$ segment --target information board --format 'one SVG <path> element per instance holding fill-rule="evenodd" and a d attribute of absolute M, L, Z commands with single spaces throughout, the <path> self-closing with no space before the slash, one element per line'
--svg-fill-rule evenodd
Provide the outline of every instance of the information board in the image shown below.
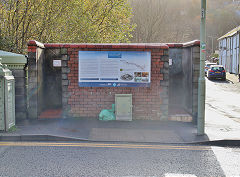
<path fill-rule="evenodd" d="M 150 87 L 151 77 L 151 52 L 137 51 L 79 51 L 79 86 L 82 87 Z"/>

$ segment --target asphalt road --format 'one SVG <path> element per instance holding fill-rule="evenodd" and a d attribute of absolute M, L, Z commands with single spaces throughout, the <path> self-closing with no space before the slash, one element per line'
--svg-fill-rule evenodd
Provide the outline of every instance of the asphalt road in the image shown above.
<path fill-rule="evenodd" d="M 240 166 L 239 162 L 240 156 L 240 148 L 230 148 L 203 146 L 175 145 L 155 145 L 133 144 L 87 143 L 73 143 L 69 142 L 65 143 L 53 142 L 0 142 L 0 176 L 39 176 L 95 176 L 168 176 L 188 176 L 192 177 L 197 176 L 240 176 Z"/>

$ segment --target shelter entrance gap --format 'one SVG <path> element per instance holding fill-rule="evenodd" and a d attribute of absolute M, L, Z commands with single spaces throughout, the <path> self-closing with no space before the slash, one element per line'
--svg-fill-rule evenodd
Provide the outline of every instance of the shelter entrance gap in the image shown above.
<path fill-rule="evenodd" d="M 179 112 L 185 113 L 183 112 L 192 113 L 192 102 L 193 94 L 192 77 L 193 75 L 192 70 L 191 49 L 186 49 L 170 48 L 169 53 L 170 62 L 169 69 L 169 113 Z"/>
<path fill-rule="evenodd" d="M 40 82 L 40 89 L 38 97 L 40 109 L 37 109 L 40 111 L 38 115 L 39 115 L 38 118 L 59 118 L 61 117 L 62 109 L 62 85 L 61 58 L 56 55 L 54 51 L 50 49 L 45 51 L 45 57 L 43 57 L 43 60 L 40 66 L 42 67 L 42 73 L 38 73 L 42 78 Z"/>

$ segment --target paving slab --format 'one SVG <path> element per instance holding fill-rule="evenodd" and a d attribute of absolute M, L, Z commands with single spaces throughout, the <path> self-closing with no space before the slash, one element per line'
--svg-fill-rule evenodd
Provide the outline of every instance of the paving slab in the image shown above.
<path fill-rule="evenodd" d="M 17 123 L 17 131 L 8 133 L 4 132 L 0 133 L 2 140 L 12 140 L 16 139 L 21 140 L 34 139 L 34 135 L 38 141 L 44 139 L 49 140 L 58 137 L 62 137 L 65 141 L 66 138 L 79 140 L 98 141 L 112 141 L 133 142 L 137 142 L 170 143 L 189 143 L 201 141 L 208 141 L 207 137 L 203 136 L 202 137 L 196 136 L 196 127 L 191 123 L 185 122 L 163 121 L 139 120 L 135 120 L 130 122 L 114 121 L 101 121 L 97 119 L 81 118 L 67 118 L 63 119 L 51 119 L 29 120 L 22 121 Z"/>
<path fill-rule="evenodd" d="M 121 129 L 97 128 L 93 128 L 90 133 L 89 139 L 95 141 L 113 141 L 142 142 L 152 142 L 171 143 L 182 143 L 183 141 L 181 137 L 177 134 L 174 132 L 170 130 L 149 130 L 143 129 L 145 130 L 137 129 Z"/>

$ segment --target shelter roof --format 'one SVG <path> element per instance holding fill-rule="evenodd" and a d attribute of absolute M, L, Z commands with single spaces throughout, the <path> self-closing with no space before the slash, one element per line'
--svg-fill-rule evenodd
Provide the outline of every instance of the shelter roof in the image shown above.
<path fill-rule="evenodd" d="M 0 58 L 2 58 L 2 63 L 7 64 L 13 64 L 11 63 L 18 64 L 22 64 L 20 63 L 24 64 L 27 63 L 27 58 L 23 55 L 10 52 L 5 52 L 7 51 L 0 50 Z"/>

